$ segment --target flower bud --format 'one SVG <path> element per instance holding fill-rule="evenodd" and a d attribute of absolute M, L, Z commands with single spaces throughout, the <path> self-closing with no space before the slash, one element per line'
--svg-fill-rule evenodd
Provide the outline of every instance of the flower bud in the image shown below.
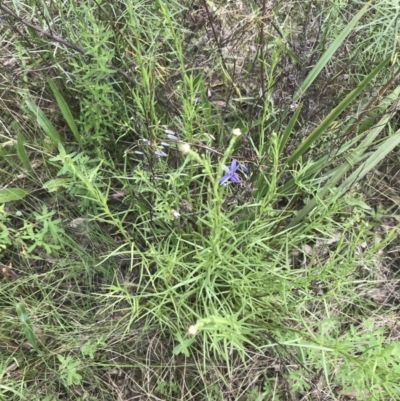
<path fill-rule="evenodd" d="M 192 336 L 195 336 L 197 332 L 197 329 L 195 325 L 191 325 L 188 329 L 188 334 Z"/>
<path fill-rule="evenodd" d="M 185 143 L 180 146 L 180 151 L 184 154 L 185 154 L 189 153 L 190 149 L 190 145 L 187 143 Z"/>

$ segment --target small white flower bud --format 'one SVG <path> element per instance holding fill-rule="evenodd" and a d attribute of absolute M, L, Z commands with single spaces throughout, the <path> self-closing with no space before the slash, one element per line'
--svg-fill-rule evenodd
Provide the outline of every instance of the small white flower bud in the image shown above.
<path fill-rule="evenodd" d="M 180 213 L 175 210 L 171 210 L 171 213 L 174 218 L 174 219 L 178 219 L 181 215 Z"/>
<path fill-rule="evenodd" d="M 180 150 L 183 154 L 187 154 L 190 150 L 190 145 L 187 143 L 185 143 L 180 146 Z"/>
<path fill-rule="evenodd" d="M 192 336 L 195 336 L 197 332 L 197 329 L 195 325 L 191 325 L 188 329 L 188 334 Z"/>
<path fill-rule="evenodd" d="M 236 128 L 232 130 L 232 134 L 236 136 L 240 136 L 242 133 L 240 129 L 241 128 Z"/>

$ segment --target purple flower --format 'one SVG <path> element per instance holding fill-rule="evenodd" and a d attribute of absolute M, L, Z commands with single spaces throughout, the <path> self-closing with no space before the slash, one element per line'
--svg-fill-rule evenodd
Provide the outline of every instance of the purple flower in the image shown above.
<path fill-rule="evenodd" d="M 223 166 L 223 170 L 227 173 L 221 177 L 219 181 L 220 185 L 221 185 L 230 180 L 231 182 L 235 183 L 239 183 L 240 181 L 239 175 L 235 172 L 238 168 L 238 167 L 245 172 L 248 172 L 248 170 L 245 166 L 241 165 L 238 165 L 237 161 L 234 159 L 232 159 L 231 167 Z"/>
<path fill-rule="evenodd" d="M 160 150 L 158 150 L 154 152 L 157 156 L 162 157 L 167 157 L 168 155 L 162 151 Z"/>
<path fill-rule="evenodd" d="M 168 134 L 167 136 L 170 140 L 175 141 L 179 141 L 179 138 L 176 136 L 172 134 Z"/>
<path fill-rule="evenodd" d="M 176 135 L 174 131 L 167 129 L 164 131 L 167 135 L 167 137 L 171 140 L 176 141 L 180 140 L 179 139 Z"/>

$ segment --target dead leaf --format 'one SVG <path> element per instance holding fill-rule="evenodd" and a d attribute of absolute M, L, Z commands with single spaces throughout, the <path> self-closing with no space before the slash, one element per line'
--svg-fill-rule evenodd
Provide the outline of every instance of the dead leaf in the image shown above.
<path fill-rule="evenodd" d="M 18 370 L 18 364 L 16 363 L 12 363 L 12 364 L 8 366 L 5 370 L 5 373 L 8 374 L 16 370 L 17 368 Z"/>
<path fill-rule="evenodd" d="M 350 399 L 351 399 L 359 401 L 366 400 L 370 398 L 371 398 L 371 394 L 368 392 L 363 390 L 359 391 L 355 390 L 350 390 L 348 391 L 341 391 L 340 394 L 341 395 Z M 359 394 L 359 396 L 356 395 Z"/>
<path fill-rule="evenodd" d="M 3 265 L 5 264 L 0 263 L 0 269 L 3 274 L 7 277 L 13 281 L 18 279 L 18 275 L 12 270 L 12 265 L 10 262 L 9 266 Z"/>

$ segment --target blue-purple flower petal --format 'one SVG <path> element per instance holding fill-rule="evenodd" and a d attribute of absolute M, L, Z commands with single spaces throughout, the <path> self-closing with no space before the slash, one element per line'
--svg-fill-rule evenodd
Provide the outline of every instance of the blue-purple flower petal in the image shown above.
<path fill-rule="evenodd" d="M 240 181 L 240 180 L 239 176 L 235 173 L 236 174 L 232 174 L 231 179 L 231 181 L 235 183 L 239 183 Z"/>
<path fill-rule="evenodd" d="M 239 164 L 239 168 L 245 173 L 248 173 L 249 170 L 248 169 L 245 165 L 241 164 L 240 166 Z"/>
<path fill-rule="evenodd" d="M 229 174 L 225 174 L 227 175 L 222 176 L 220 180 L 219 181 L 220 185 L 224 184 L 226 182 L 230 179 L 231 179 L 231 175 Z"/>
<path fill-rule="evenodd" d="M 167 157 L 168 155 L 162 151 L 160 150 L 158 150 L 154 152 L 157 156 L 163 157 Z"/>
<path fill-rule="evenodd" d="M 239 163 L 234 159 L 232 159 L 231 165 L 230 167 L 224 166 L 223 165 L 223 170 L 227 173 L 221 177 L 219 181 L 220 185 L 221 185 L 230 180 L 231 182 L 236 183 L 240 183 L 240 177 L 236 172 L 236 171 L 238 167 L 242 167 L 242 166 L 237 164 Z M 246 167 L 244 167 L 247 171 L 248 171 Z M 245 171 L 244 168 L 243 171 Z"/>
<path fill-rule="evenodd" d="M 175 141 L 179 141 L 179 138 L 176 136 L 172 134 L 168 134 L 167 137 L 171 140 Z"/>

